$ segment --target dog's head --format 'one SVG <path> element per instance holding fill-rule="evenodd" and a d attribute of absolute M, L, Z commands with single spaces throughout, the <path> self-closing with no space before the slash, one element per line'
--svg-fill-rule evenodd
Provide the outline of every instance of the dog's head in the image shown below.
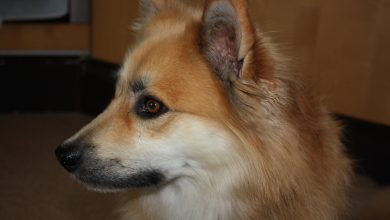
<path fill-rule="evenodd" d="M 126 189 L 130 187 L 143 187 L 166 184 L 181 178 L 196 178 L 204 172 L 211 174 L 234 162 L 239 152 L 240 139 L 232 128 L 237 120 L 237 105 L 246 105 L 237 101 L 237 94 L 233 93 L 234 81 L 256 81 L 259 76 L 254 75 L 256 66 L 252 64 L 259 53 L 254 49 L 257 42 L 254 28 L 249 21 L 245 1 L 211 1 L 202 8 L 194 9 L 169 0 L 157 1 L 143 1 L 143 5 L 147 6 L 144 17 L 135 25 L 138 36 L 138 41 L 134 48 L 130 50 L 120 72 L 114 99 L 104 112 L 56 149 L 56 154 L 62 165 L 78 179 L 95 189 L 108 190 Z"/>

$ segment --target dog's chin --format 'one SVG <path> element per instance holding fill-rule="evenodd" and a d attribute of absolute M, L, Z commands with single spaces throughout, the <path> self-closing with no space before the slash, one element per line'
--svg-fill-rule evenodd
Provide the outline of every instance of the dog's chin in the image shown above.
<path fill-rule="evenodd" d="M 125 192 L 129 189 L 127 188 L 112 188 L 104 186 L 93 185 L 79 181 L 80 182 L 85 186 L 88 190 L 103 193 L 114 193 Z"/>
<path fill-rule="evenodd" d="M 157 187 L 165 182 L 165 178 L 164 174 L 160 171 L 156 169 L 149 169 L 141 170 L 136 172 L 132 172 L 127 175 L 121 174 L 117 174 L 114 172 L 105 172 L 101 170 L 92 170 L 80 169 L 75 172 L 74 175 L 75 178 L 84 185 L 90 190 L 102 192 L 122 192 L 132 188 L 140 188 Z"/>

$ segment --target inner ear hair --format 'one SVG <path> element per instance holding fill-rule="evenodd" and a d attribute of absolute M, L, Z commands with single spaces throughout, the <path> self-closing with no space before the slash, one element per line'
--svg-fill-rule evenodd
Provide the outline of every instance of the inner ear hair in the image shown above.
<path fill-rule="evenodd" d="M 239 20 L 234 7 L 229 1 L 219 0 L 221 1 L 214 1 L 207 5 L 204 12 L 203 17 L 201 31 L 201 49 L 203 54 L 222 81 L 227 81 L 233 75 L 235 77 L 240 77 L 242 65 L 242 60 L 238 58 L 241 37 Z"/>

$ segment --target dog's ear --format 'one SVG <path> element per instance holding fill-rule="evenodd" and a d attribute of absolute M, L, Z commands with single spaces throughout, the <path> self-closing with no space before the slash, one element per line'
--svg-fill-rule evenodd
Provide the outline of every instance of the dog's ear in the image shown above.
<path fill-rule="evenodd" d="M 132 28 L 136 33 L 141 33 L 146 23 L 148 23 L 150 20 L 161 12 L 175 4 L 175 0 L 139 0 L 140 11 L 140 15 L 137 20 L 133 23 Z"/>
<path fill-rule="evenodd" d="M 148 13 L 153 13 L 159 10 L 163 5 L 164 1 L 162 0 L 140 0 L 139 2 L 143 10 Z"/>
<path fill-rule="evenodd" d="M 201 27 L 201 48 L 202 52 L 215 71 L 222 80 L 225 81 L 231 80 L 231 77 L 241 78 L 250 77 L 249 69 L 246 66 L 250 58 L 252 49 L 256 40 L 256 31 L 249 18 L 247 4 L 246 0 L 216 0 L 212 1 L 208 1 L 204 9 Z"/>
<path fill-rule="evenodd" d="M 150 16 L 154 15 L 158 12 L 162 10 L 169 5 L 171 5 L 175 2 L 172 0 L 140 0 L 141 10 L 145 17 L 146 16 Z"/>

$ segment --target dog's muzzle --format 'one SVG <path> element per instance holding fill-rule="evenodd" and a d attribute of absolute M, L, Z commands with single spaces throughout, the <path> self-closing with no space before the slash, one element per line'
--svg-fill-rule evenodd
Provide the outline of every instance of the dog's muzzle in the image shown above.
<path fill-rule="evenodd" d="M 97 158 L 93 150 L 94 146 L 90 145 L 80 144 L 80 142 L 72 141 L 66 141 L 55 149 L 55 154 L 60 163 L 67 171 L 71 173 L 79 180 L 88 186 L 92 189 L 119 190 L 136 187 L 144 187 L 157 186 L 165 181 L 165 176 L 161 170 L 151 167 L 143 167 L 137 168 L 124 166 L 118 161 L 110 159 L 101 159 Z"/>
<path fill-rule="evenodd" d="M 69 142 L 71 143 L 66 143 L 59 145 L 55 151 L 55 154 L 57 158 L 63 167 L 68 171 L 72 173 L 76 171 L 80 164 L 81 163 L 82 155 L 81 147 L 79 145 Z"/>

